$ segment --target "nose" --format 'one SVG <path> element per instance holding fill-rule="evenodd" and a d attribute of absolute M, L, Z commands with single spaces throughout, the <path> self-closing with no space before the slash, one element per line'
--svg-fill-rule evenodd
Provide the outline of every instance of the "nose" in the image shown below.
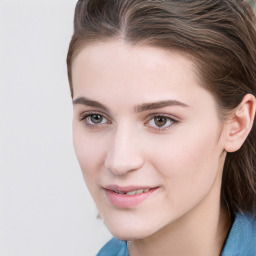
<path fill-rule="evenodd" d="M 140 169 L 144 163 L 143 155 L 141 149 L 140 141 L 136 135 L 131 133 L 124 128 L 122 130 L 121 128 L 116 131 L 111 140 L 110 147 L 105 160 L 105 167 L 109 170 L 115 175 L 119 176 L 127 174 L 128 172 Z"/>

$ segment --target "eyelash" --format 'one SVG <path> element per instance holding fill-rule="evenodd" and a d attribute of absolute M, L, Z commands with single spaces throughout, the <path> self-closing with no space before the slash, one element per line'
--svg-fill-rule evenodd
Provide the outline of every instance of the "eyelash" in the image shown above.
<path fill-rule="evenodd" d="M 154 114 L 152 115 L 148 118 L 148 120 L 146 126 L 147 126 L 151 129 L 153 129 L 159 131 L 164 131 L 169 129 L 178 122 L 178 121 L 171 117 L 167 115 L 161 114 Z M 166 120 L 169 124 L 166 127 L 166 122 L 162 127 L 161 125 L 160 127 L 155 124 L 155 122 L 157 120 L 153 120 L 157 118 L 162 118 Z M 154 125 L 150 125 L 151 120 L 152 121 L 154 122 Z"/>
<path fill-rule="evenodd" d="M 95 112 L 91 112 L 89 113 L 85 113 L 81 115 L 80 121 L 82 121 L 87 126 L 91 128 L 99 128 L 103 125 L 110 124 L 110 121 L 108 121 L 108 117 L 107 119 L 103 114 Z M 90 119 L 90 118 L 95 115 L 96 117 L 96 115 L 101 117 L 107 121 L 105 123 L 101 123 L 97 124 L 92 122 Z"/>
<path fill-rule="evenodd" d="M 154 114 L 148 117 L 148 121 L 146 122 L 146 126 L 152 129 L 159 131 L 164 131 L 169 129 L 178 122 L 178 121 L 169 116 L 168 116 L 164 114 Z M 86 113 L 81 116 L 80 121 L 82 121 L 87 126 L 91 128 L 96 128 L 94 129 L 100 128 L 111 123 L 103 114 L 95 112 L 89 112 L 91 113 Z M 154 125 L 150 125 L 150 122 L 157 118 L 163 118 L 167 120 L 166 122 L 169 122 L 169 124 L 167 127 L 163 127 L 167 124 L 165 124 L 161 127 L 158 127 L 155 123 L 155 127 Z M 98 116 L 104 120 L 105 120 L 104 123 L 93 123 L 91 120 L 92 116 Z"/>

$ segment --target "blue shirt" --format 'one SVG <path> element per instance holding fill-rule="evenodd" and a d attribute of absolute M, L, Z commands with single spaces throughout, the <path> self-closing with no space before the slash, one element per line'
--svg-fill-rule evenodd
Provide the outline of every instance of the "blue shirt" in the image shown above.
<path fill-rule="evenodd" d="M 251 216 L 250 214 L 246 214 L 238 213 L 232 226 L 223 249 L 221 256 L 256 256 L 256 219 Z M 112 238 L 99 252 L 96 256 L 129 256 L 128 247 L 126 241 L 122 241 L 116 238 Z"/>
<path fill-rule="evenodd" d="M 253 216 L 249 214 L 245 214 L 239 213 L 236 216 L 235 220 L 229 233 L 223 250 L 220 256 L 256 256 L 256 219 L 252 217 Z M 122 241 L 116 238 L 112 238 L 100 251 L 96 256 L 129 256 L 128 247 L 126 241 Z"/>

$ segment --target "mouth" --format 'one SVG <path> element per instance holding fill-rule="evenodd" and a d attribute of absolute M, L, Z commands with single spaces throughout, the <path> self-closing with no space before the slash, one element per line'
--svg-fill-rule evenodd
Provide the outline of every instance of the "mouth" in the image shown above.
<path fill-rule="evenodd" d="M 151 196 L 157 191 L 159 187 L 123 187 L 113 186 L 109 186 L 105 188 L 104 187 L 105 193 L 105 194 L 109 202 L 114 206 L 120 208 L 129 208 L 134 207 L 140 204 L 145 200 Z"/>
<path fill-rule="evenodd" d="M 125 192 L 117 190 L 114 190 L 112 191 L 118 194 L 131 196 L 136 195 L 138 195 L 144 193 L 146 193 L 150 191 L 150 188 L 146 188 L 148 189 L 140 189 L 127 192 Z"/>

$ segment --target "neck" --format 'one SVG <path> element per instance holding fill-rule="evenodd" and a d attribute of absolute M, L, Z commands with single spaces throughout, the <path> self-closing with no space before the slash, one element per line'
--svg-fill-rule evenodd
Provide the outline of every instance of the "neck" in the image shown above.
<path fill-rule="evenodd" d="M 224 242 L 230 228 L 231 222 L 227 209 L 221 206 L 221 202 L 217 200 L 216 204 L 212 205 L 209 204 L 213 201 L 210 194 L 206 201 L 202 201 L 196 208 L 189 212 L 153 235 L 144 239 L 128 242 L 129 250 L 131 256 L 137 256 L 141 255 L 156 256 L 160 255 L 167 256 L 206 256 L 219 256 L 223 247 Z"/>

